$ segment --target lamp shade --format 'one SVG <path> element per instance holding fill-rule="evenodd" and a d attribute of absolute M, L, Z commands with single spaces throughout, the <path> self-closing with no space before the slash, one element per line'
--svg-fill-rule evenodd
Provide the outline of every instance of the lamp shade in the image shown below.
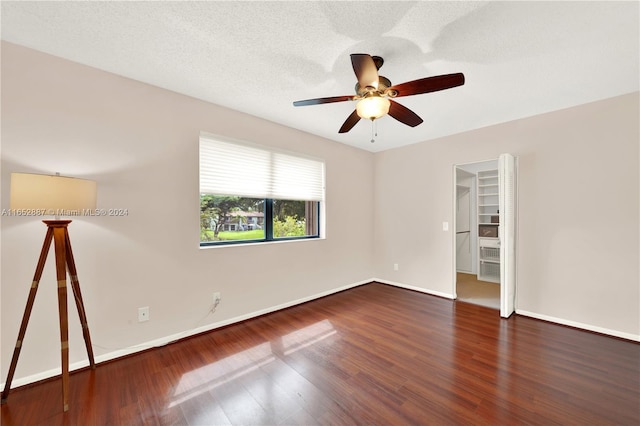
<path fill-rule="evenodd" d="M 21 173 L 12 173 L 10 191 L 10 209 L 29 209 L 41 211 L 42 214 L 63 216 L 64 215 L 78 215 L 77 211 L 96 209 L 97 194 L 95 181 L 83 179 L 59 176 Z"/>
<path fill-rule="evenodd" d="M 389 99 L 379 96 L 369 96 L 357 102 L 356 108 L 358 116 L 362 118 L 374 120 L 388 113 L 390 107 L 390 103 Z"/>

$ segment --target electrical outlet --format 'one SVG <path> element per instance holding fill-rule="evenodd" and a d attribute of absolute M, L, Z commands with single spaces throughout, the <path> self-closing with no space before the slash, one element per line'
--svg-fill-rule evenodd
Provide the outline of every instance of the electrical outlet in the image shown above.
<path fill-rule="evenodd" d="M 149 307 L 142 307 L 138 308 L 138 322 L 144 322 L 149 320 Z"/>
<path fill-rule="evenodd" d="M 393 265 L 393 269 L 394 271 L 398 271 L 399 269 L 399 265 L 398 263 L 394 263 Z"/>
<path fill-rule="evenodd" d="M 214 305 L 216 305 L 220 303 L 221 299 L 221 293 L 219 292 L 214 292 L 213 295 L 213 301 Z"/>

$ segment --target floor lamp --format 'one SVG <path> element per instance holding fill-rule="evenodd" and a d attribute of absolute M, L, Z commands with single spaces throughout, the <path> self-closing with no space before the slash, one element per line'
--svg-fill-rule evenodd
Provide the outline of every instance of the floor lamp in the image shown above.
<path fill-rule="evenodd" d="M 91 368 L 95 370 L 95 364 L 86 315 L 67 227 L 72 220 L 60 220 L 60 216 L 78 216 L 91 214 L 96 209 L 96 181 L 59 176 L 18 173 L 11 173 L 10 209 L 17 214 L 23 214 L 29 216 L 39 216 L 54 215 L 56 220 L 42 220 L 48 227 L 33 279 L 4 389 L 1 396 L 2 404 L 7 400 L 38 287 L 50 248 L 53 240 L 54 246 L 58 294 L 58 302 L 61 350 L 63 410 L 68 412 L 69 369 L 67 290 L 67 270 L 70 277 L 70 281 L 82 328 L 85 343 Z"/>

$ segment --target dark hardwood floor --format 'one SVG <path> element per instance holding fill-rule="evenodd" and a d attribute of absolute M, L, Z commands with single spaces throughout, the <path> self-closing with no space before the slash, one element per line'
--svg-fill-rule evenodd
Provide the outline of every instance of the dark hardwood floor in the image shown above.
<path fill-rule="evenodd" d="M 381 425 L 436 424 L 640 425 L 640 344 L 517 316 L 504 321 L 494 309 L 440 298 L 377 283 L 373 283 L 129 357 L 99 365 L 95 371 L 87 370 L 70 375 L 70 410 L 63 414 L 59 379 L 14 389 L 1 409 L 2 425 L 185 425 L 374 424 Z"/>

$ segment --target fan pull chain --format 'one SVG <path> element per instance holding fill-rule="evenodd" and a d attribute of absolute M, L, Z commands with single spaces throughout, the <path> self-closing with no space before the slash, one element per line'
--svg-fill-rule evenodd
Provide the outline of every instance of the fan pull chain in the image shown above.
<path fill-rule="evenodd" d="M 373 143 L 375 142 L 374 136 L 376 137 L 378 136 L 377 129 L 377 123 L 374 121 L 376 120 L 372 120 L 372 128 L 371 132 L 372 134 L 370 142 Z"/>

